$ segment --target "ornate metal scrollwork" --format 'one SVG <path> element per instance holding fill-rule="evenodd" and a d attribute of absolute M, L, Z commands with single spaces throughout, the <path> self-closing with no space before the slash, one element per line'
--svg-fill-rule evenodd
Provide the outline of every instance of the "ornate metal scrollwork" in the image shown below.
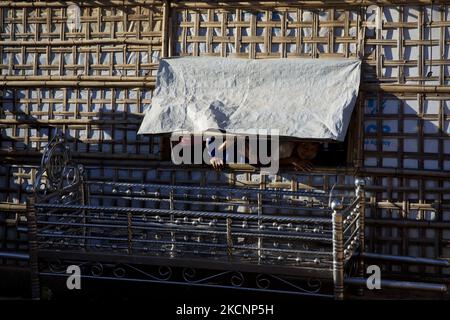
<path fill-rule="evenodd" d="M 69 192 L 67 191 L 80 185 L 82 180 L 82 176 L 84 171 L 82 166 L 73 164 L 72 161 L 70 149 L 65 140 L 61 132 L 58 132 L 51 140 L 45 148 L 41 161 L 40 167 L 37 173 L 35 182 L 32 189 L 37 197 L 41 199 L 52 193 L 58 192 L 59 194 Z"/>
<path fill-rule="evenodd" d="M 125 277 L 127 273 L 125 268 L 119 265 L 118 265 L 114 267 L 112 273 L 113 271 L 113 275 L 117 278 L 121 278 Z"/>
<path fill-rule="evenodd" d="M 172 276 L 173 272 L 171 267 L 167 266 L 159 266 L 157 270 L 157 273 L 151 273 L 147 270 L 145 270 L 136 266 L 128 264 L 124 264 L 123 266 L 127 268 L 131 271 L 133 272 L 134 271 L 139 276 L 150 279 L 150 280 L 163 281 L 168 281 Z M 132 277 L 131 273 L 127 272 L 131 278 Z"/>
<path fill-rule="evenodd" d="M 216 273 L 208 273 L 207 275 L 203 275 L 199 276 L 196 269 L 190 268 L 183 268 L 181 273 L 184 281 L 189 284 L 197 284 L 220 283 L 228 283 L 232 285 L 230 286 L 237 287 L 241 287 L 243 284 L 245 279 L 241 272 L 231 271 L 227 271 Z"/>
<path fill-rule="evenodd" d="M 271 283 L 270 279 L 265 275 L 263 274 L 258 274 L 256 277 L 256 281 L 255 281 L 258 288 L 263 289 L 267 289 L 270 287 Z"/>
<path fill-rule="evenodd" d="M 230 281 L 233 287 L 242 287 L 245 281 L 244 275 L 240 272 L 234 271 L 230 279 Z"/>
<path fill-rule="evenodd" d="M 92 275 L 93 276 L 97 277 L 101 277 L 103 275 L 104 271 L 104 267 L 102 263 L 96 263 L 90 266 L 90 271 Z"/>
<path fill-rule="evenodd" d="M 307 294 L 316 294 L 320 292 L 322 288 L 322 283 L 320 279 L 313 278 L 309 278 L 305 280 L 301 279 L 293 279 L 284 278 L 280 276 L 269 274 L 258 274 L 255 280 L 256 286 L 260 289 L 269 291 L 271 290 L 280 289 L 299 292 Z"/>
<path fill-rule="evenodd" d="M 62 263 L 63 262 L 59 259 L 55 259 L 57 260 L 47 262 L 47 268 L 53 273 L 58 274 L 65 273 L 67 268 L 67 265 Z"/>
<path fill-rule="evenodd" d="M 219 288 L 229 288 L 270 292 L 318 296 L 327 296 L 327 290 L 323 287 L 321 279 L 310 278 L 308 279 L 289 276 L 276 275 L 270 274 L 262 274 L 234 271 L 223 271 L 204 269 L 196 269 L 188 267 L 150 266 L 127 264 L 115 264 L 95 262 L 58 261 L 47 262 L 46 270 L 42 270 L 44 275 L 53 276 L 66 276 L 65 268 L 71 264 L 76 264 L 82 267 L 82 276 L 86 276 L 90 278 L 105 278 L 111 280 L 117 279 L 156 283 L 163 283 L 168 282 L 188 285 Z"/>

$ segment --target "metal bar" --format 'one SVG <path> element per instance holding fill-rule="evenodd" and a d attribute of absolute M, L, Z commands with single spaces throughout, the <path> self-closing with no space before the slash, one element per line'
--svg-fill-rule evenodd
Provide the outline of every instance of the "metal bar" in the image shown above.
<path fill-rule="evenodd" d="M 232 213 L 212 212 L 196 211 L 176 210 L 141 208 L 123 207 L 112 207 L 92 206 L 72 205 L 52 204 L 41 203 L 34 205 L 40 209 L 44 209 L 48 208 L 52 209 L 71 210 L 82 210 L 84 209 L 93 211 L 108 212 L 123 212 L 142 213 L 165 214 L 169 215 L 172 214 L 180 216 L 205 217 L 208 218 L 227 218 L 256 220 L 260 219 L 264 221 L 293 222 L 301 223 L 322 224 L 326 225 L 331 224 L 330 219 L 317 217 L 301 217 L 277 216 L 245 214 Z"/>
<path fill-rule="evenodd" d="M 356 228 L 352 233 L 346 240 L 345 233 L 344 231 L 343 233 L 343 240 L 345 240 L 344 244 L 344 248 L 347 248 L 348 244 L 352 242 L 359 241 L 359 228 Z"/>
<path fill-rule="evenodd" d="M 300 274 L 310 277 L 316 277 L 322 279 L 331 279 L 332 275 L 332 268 L 318 268 L 316 264 L 312 267 L 299 265 L 265 264 L 249 263 L 242 261 L 233 260 L 233 261 L 207 259 L 207 261 L 198 257 L 198 256 L 186 259 L 177 257 L 169 259 L 165 257 L 153 255 L 130 255 L 113 253 L 97 252 L 84 252 L 69 250 L 62 251 L 48 250 L 39 250 L 39 257 L 50 259 L 93 261 L 98 261 L 116 263 L 138 264 L 164 266 L 203 268 L 219 270 L 232 270 L 244 272 L 266 273 L 273 274 L 298 276 Z"/>
<path fill-rule="evenodd" d="M 363 252 L 362 257 L 363 259 L 384 260 L 394 262 L 405 263 L 416 264 L 420 264 L 434 266 L 449 267 L 450 265 L 449 260 L 439 259 L 422 258 L 418 257 L 403 256 L 399 256 L 375 253 Z"/>
<path fill-rule="evenodd" d="M 343 300 L 344 296 L 344 259 L 343 236 L 343 218 L 340 212 L 343 206 L 339 203 L 335 202 L 332 204 L 333 210 L 332 218 L 333 228 L 333 273 L 334 295 L 336 300 Z"/>
<path fill-rule="evenodd" d="M 125 278 L 121 278 L 106 276 L 102 276 L 98 277 L 94 276 L 82 275 L 81 278 L 100 280 L 111 280 L 132 282 L 147 283 L 162 283 L 170 285 L 180 285 L 189 286 L 210 288 L 227 289 L 231 289 L 243 291 L 256 292 L 261 292 L 265 293 L 269 292 L 273 293 L 294 295 L 303 296 L 317 297 L 322 298 L 332 298 L 333 296 L 328 294 L 310 293 L 295 291 L 279 290 L 275 289 L 275 290 L 255 288 L 235 286 L 230 286 L 211 284 L 207 284 L 191 282 L 184 282 L 165 280 L 136 279 Z M 41 272 L 40 275 L 50 277 L 66 277 L 67 275 L 63 274 L 59 274 L 47 272 Z"/>
<path fill-rule="evenodd" d="M 30 268 L 31 296 L 33 300 L 40 300 L 40 286 L 39 275 L 38 252 L 37 233 L 36 212 L 34 204 L 35 200 L 34 196 L 27 199 L 27 213 L 28 233 L 28 237 L 29 241 L 28 245 L 30 258 L 29 261 Z"/>
<path fill-rule="evenodd" d="M 132 215 L 129 211 L 127 214 L 127 241 L 128 249 L 127 247 L 128 254 L 132 254 L 133 240 L 132 220 Z"/>
<path fill-rule="evenodd" d="M 245 232 L 235 232 L 234 235 L 244 237 L 285 239 L 290 240 L 309 241 L 316 242 L 331 243 L 332 238 L 328 235 L 324 236 L 314 235 L 302 232 L 295 235 L 291 235 L 281 232 L 272 231 L 271 233 L 266 233 L 262 234 L 256 229 L 251 229 Z M 172 224 L 174 225 L 167 224 L 147 223 L 133 223 L 133 229 L 138 230 L 168 232 L 191 233 L 207 235 L 226 235 L 226 231 L 214 230 L 193 229 L 186 225 L 187 226 Z M 48 227 L 53 226 L 81 227 L 104 228 L 123 229 L 125 225 L 121 224 L 87 223 L 89 224 L 69 222 L 38 221 L 38 224 Z M 59 232 L 55 236 L 65 237 Z M 40 235 L 45 235 L 41 232 Z M 39 231 L 42 231 L 41 227 Z"/>
<path fill-rule="evenodd" d="M 358 222 L 359 220 L 359 214 L 358 214 L 352 218 L 354 219 L 349 222 L 344 220 L 344 224 L 343 222 L 345 228 L 343 232 L 345 234 L 356 224 L 357 229 L 359 226 Z"/>
<path fill-rule="evenodd" d="M 244 203 L 243 201 L 235 200 L 228 200 L 224 197 L 217 196 L 214 200 L 222 200 L 227 202 L 211 201 L 207 201 L 185 200 L 190 198 L 194 199 L 199 197 L 191 196 L 186 197 L 179 195 L 174 195 L 174 203 L 180 204 L 203 205 L 224 205 L 231 206 L 254 207 L 256 203 L 247 201 L 249 203 Z M 122 199 L 131 200 L 136 200 L 154 202 L 168 202 L 170 199 L 163 199 L 147 196 L 126 196 L 126 192 L 118 192 L 119 196 L 111 194 L 102 194 L 97 192 L 93 192 L 90 197 L 116 199 L 119 197 Z M 290 205 L 287 200 L 278 200 L 280 205 L 269 204 L 269 200 L 265 200 L 263 204 L 264 208 L 288 209 L 288 210 L 321 212 L 325 213 L 329 210 L 322 208 L 314 207 L 298 206 L 294 206 Z M 293 199 L 292 203 L 295 204 L 297 201 Z M 209 197 L 205 195 L 202 197 L 206 198 Z M 285 203 L 287 205 L 281 205 L 281 204 Z"/>
<path fill-rule="evenodd" d="M 108 185 L 118 186 L 133 187 L 133 186 L 140 187 L 167 189 L 175 188 L 177 191 L 180 190 L 190 191 L 194 190 L 215 191 L 226 191 L 234 193 L 240 193 L 263 194 L 279 195 L 306 196 L 328 197 L 329 193 L 319 190 L 311 191 L 297 190 L 299 191 L 276 190 L 270 190 L 251 188 L 229 187 L 214 186 L 210 187 L 206 187 L 194 185 L 178 185 L 156 184 L 134 183 L 109 182 L 105 181 L 97 181 L 91 180 L 86 182 L 87 184 Z"/>
<path fill-rule="evenodd" d="M 369 226 L 383 226 L 402 227 L 421 228 L 444 229 L 450 229 L 450 222 L 443 222 L 423 220 L 417 220 L 395 219 L 385 219 L 367 218 L 366 221 Z"/>
<path fill-rule="evenodd" d="M 258 216 L 262 215 L 263 214 L 262 199 L 262 194 L 258 194 L 257 198 L 258 206 Z M 258 237 L 258 242 L 257 244 L 259 249 L 261 249 L 262 245 L 262 238 L 260 237 Z M 261 220 L 258 220 L 258 229 L 262 230 L 261 229 L 261 225 L 262 226 Z M 258 250 L 258 255 L 260 261 L 262 252 L 261 250 Z"/>
<path fill-rule="evenodd" d="M 173 189 L 170 189 L 169 198 L 169 208 L 170 210 L 174 210 L 175 208 L 174 193 Z M 171 239 L 173 243 L 171 247 L 172 252 L 175 252 L 175 250 L 176 236 L 174 232 L 171 232 Z M 170 217 L 170 222 L 173 223 L 174 223 L 174 215 L 171 214 Z"/>
<path fill-rule="evenodd" d="M 30 259 L 30 255 L 28 253 L 14 252 L 4 252 L 0 251 L 0 259 L 7 259 L 22 260 L 27 261 Z"/>
<path fill-rule="evenodd" d="M 346 217 L 351 214 L 353 210 L 359 203 L 359 198 L 355 198 L 350 204 L 345 206 L 341 212 L 341 215 L 344 217 Z"/>
<path fill-rule="evenodd" d="M 292 253 L 306 255 L 312 255 L 315 257 L 320 256 L 324 259 L 332 255 L 330 252 L 310 251 L 301 251 L 293 249 L 265 248 L 262 248 L 261 251 L 268 252 L 274 252 L 275 254 L 282 253 Z M 181 248 L 183 246 L 213 248 L 220 248 L 227 249 L 228 245 L 224 244 L 203 243 L 193 242 L 186 242 L 178 242 L 178 244 Z M 139 243 L 152 244 L 165 245 L 169 245 L 172 243 L 169 241 L 153 240 L 134 240 L 134 242 Z M 258 251 L 258 248 L 256 247 L 241 245 L 234 245 L 233 248 L 237 250 L 234 251 L 243 250 Z M 76 236 L 72 236 L 46 235 L 40 234 L 38 235 L 44 238 L 58 238 L 79 239 L 81 238 Z M 88 239 L 105 240 L 109 240 L 118 242 L 120 241 L 124 242 L 128 240 L 124 238 L 111 238 L 91 237 Z M 127 250 L 129 246 L 124 246 L 116 245 L 116 249 L 122 249 Z M 38 244 L 49 244 L 49 241 L 39 241 Z M 110 245 L 100 245 L 100 247 L 106 248 L 110 248 Z M 296 261 L 296 258 L 285 258 L 288 260 Z M 329 260 L 322 260 L 322 264 L 326 264 Z M 77 246 L 77 242 L 71 245 L 73 246 Z M 315 259 L 311 260 L 311 262 L 317 265 L 314 261 Z M 78 247 L 82 246 L 82 244 L 78 243 Z M 153 250 L 160 252 L 158 248 Z M 135 250 L 144 249 L 141 247 Z M 92 246 L 97 248 L 95 244 Z M 184 257 L 179 259 L 185 259 Z"/>
<path fill-rule="evenodd" d="M 233 259 L 232 258 L 233 252 L 233 248 L 232 229 L 232 220 L 231 218 L 227 218 L 226 223 L 226 231 L 227 249 L 227 255 L 229 260 Z"/>
<path fill-rule="evenodd" d="M 83 183 L 81 183 L 80 188 L 80 196 L 81 204 L 83 205 L 87 205 L 89 200 L 89 186 Z M 83 235 L 84 239 L 83 240 L 83 244 L 86 245 L 86 241 L 85 237 L 87 236 L 87 230 L 86 225 L 87 221 L 86 214 L 86 210 L 82 210 L 83 220 L 82 218 L 83 225 L 84 223 L 83 230 Z M 80 175 L 83 182 L 84 179 L 85 171 L 83 166 L 79 165 L 78 167 L 80 171 Z"/>
<path fill-rule="evenodd" d="M 439 292 L 443 293 L 447 292 L 447 286 L 443 284 L 428 283 L 420 282 L 399 281 L 391 280 L 381 280 L 381 288 L 391 288 L 409 290 L 415 290 L 428 291 Z M 345 279 L 345 284 L 352 285 L 363 286 L 367 286 L 367 280 L 364 278 L 356 278 L 353 277 Z"/>
<path fill-rule="evenodd" d="M 365 180 L 361 178 L 357 178 L 355 181 L 356 190 L 355 191 L 359 199 L 359 204 L 357 208 L 359 212 L 358 216 L 357 227 L 359 231 L 359 252 L 364 255 L 365 249 L 365 205 L 366 201 L 365 196 Z M 365 264 L 363 258 L 358 258 L 358 268 L 357 272 L 360 277 L 364 277 L 365 273 Z M 364 287 L 361 287 L 358 292 L 359 296 L 364 294 Z"/>

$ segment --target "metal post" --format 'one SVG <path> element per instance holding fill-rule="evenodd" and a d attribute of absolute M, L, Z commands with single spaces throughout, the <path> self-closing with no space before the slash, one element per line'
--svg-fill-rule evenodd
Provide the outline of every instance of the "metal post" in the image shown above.
<path fill-rule="evenodd" d="M 226 228 L 227 246 L 227 255 L 229 260 L 233 259 L 232 258 L 233 243 L 232 236 L 232 220 L 231 218 L 227 218 L 226 221 Z"/>
<path fill-rule="evenodd" d="M 257 194 L 258 210 L 258 216 L 261 216 L 263 212 L 262 199 L 262 194 L 260 193 Z M 261 263 L 262 250 L 262 238 L 260 237 L 258 237 L 258 244 L 257 242 L 258 250 L 258 262 Z M 261 227 L 262 223 L 261 220 L 258 220 L 258 231 L 261 235 L 262 230 Z"/>
<path fill-rule="evenodd" d="M 359 198 L 359 218 L 357 222 L 357 225 L 359 229 L 359 250 L 360 254 L 358 258 L 358 273 L 359 277 L 364 278 L 365 276 L 365 267 L 364 262 L 363 253 L 365 249 L 365 189 L 364 191 L 365 184 L 365 180 L 362 178 L 356 178 L 355 181 L 356 190 L 356 194 Z M 359 295 L 364 295 L 364 289 L 365 288 L 361 287 L 357 290 Z"/>
<path fill-rule="evenodd" d="M 36 199 L 32 196 L 27 199 L 27 216 L 28 232 L 29 244 L 28 242 L 29 250 L 29 263 L 30 267 L 31 297 L 34 300 L 40 300 L 40 286 L 39 277 L 38 254 L 37 231 L 36 210 L 34 204 Z"/>
<path fill-rule="evenodd" d="M 133 213 L 129 212 L 127 214 L 127 232 L 128 238 L 127 236 L 128 250 L 128 254 L 131 255 L 132 253 L 133 247 L 132 249 L 133 244 L 133 240 L 132 221 L 132 214 Z"/>
<path fill-rule="evenodd" d="M 175 232 L 172 231 L 170 232 L 171 236 L 171 240 L 172 244 L 170 248 L 170 256 L 173 257 L 175 256 L 175 250 L 176 236 Z M 169 208 L 171 211 L 175 209 L 174 198 L 174 191 L 175 190 L 171 189 L 169 195 Z M 171 214 L 170 217 L 170 223 L 173 224 L 175 219 L 173 214 Z"/>
<path fill-rule="evenodd" d="M 333 248 L 333 276 L 334 292 L 334 296 L 336 300 L 343 300 L 344 296 L 344 251 L 343 244 L 344 246 L 343 235 L 343 219 L 341 211 L 343 207 L 341 202 L 338 200 L 334 200 L 331 205 L 333 211 L 332 218 L 333 234 L 332 238 Z"/>
<path fill-rule="evenodd" d="M 78 165 L 77 168 L 80 175 L 81 182 L 80 187 L 80 196 L 81 204 L 84 205 L 88 205 L 89 197 L 88 187 L 85 183 L 84 175 L 85 173 L 84 166 L 82 165 Z M 82 227 L 83 233 L 83 240 L 82 238 L 83 251 L 87 251 L 87 226 L 86 228 L 87 220 L 87 214 L 86 210 L 82 210 L 82 214 L 83 218 L 82 217 L 83 229 Z"/>

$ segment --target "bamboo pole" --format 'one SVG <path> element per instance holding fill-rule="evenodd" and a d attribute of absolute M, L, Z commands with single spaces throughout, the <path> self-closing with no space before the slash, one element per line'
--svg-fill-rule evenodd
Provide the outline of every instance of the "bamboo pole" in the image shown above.
<path fill-rule="evenodd" d="M 38 81 L 34 81 L 22 80 L 20 81 L 0 81 L 0 86 L 11 87 L 59 87 L 57 88 L 66 87 L 87 87 L 110 88 L 155 88 L 155 81 L 59 81 L 55 80 L 45 81 L 46 80 Z"/>
<path fill-rule="evenodd" d="M 140 125 L 142 121 L 142 116 L 139 114 L 139 118 L 135 119 L 131 118 L 127 119 L 107 120 L 87 119 L 76 119 L 72 118 L 66 119 L 27 119 L 22 120 L 12 119 L 0 119 L 0 125 L 18 125 L 22 126 L 31 125 L 65 125 L 69 126 L 84 125 L 93 125 L 91 126 L 99 125 L 97 126 L 106 125 Z M 69 115 L 74 113 L 68 113 Z M 92 114 L 95 115 L 95 113 Z"/>
<path fill-rule="evenodd" d="M 162 33 L 162 49 L 161 54 L 162 58 L 166 58 L 168 54 L 168 38 L 169 40 L 168 28 L 170 9 L 170 5 L 168 1 L 166 0 L 163 5 L 163 13 L 162 30 L 161 35 Z"/>
<path fill-rule="evenodd" d="M 16 203 L 0 202 L 0 210 L 5 211 L 22 211 L 26 210 L 26 205 L 22 203 Z"/>
<path fill-rule="evenodd" d="M 89 81 L 112 82 L 156 82 L 156 76 L 124 76 L 120 75 L 114 76 L 88 76 L 84 75 L 70 76 L 49 75 L 47 76 L 43 75 L 39 76 L 27 75 L 22 76 L 12 75 L 4 75 L 0 77 L 0 81 Z"/>
<path fill-rule="evenodd" d="M 159 5 L 163 2 L 159 0 L 99 0 L 94 1 L 37 1 L 30 2 L 22 1 L 4 1 L 0 2 L 0 7 L 15 8 L 30 8 L 67 7 L 71 5 L 77 5 L 81 7 L 114 6 L 128 6 L 141 5 L 145 6 L 150 5 Z"/>
<path fill-rule="evenodd" d="M 156 77 L 150 77 L 98 76 L 10 76 L 0 76 L 0 85 L 6 86 L 17 87 L 23 86 L 26 87 L 43 87 L 47 86 L 52 87 L 114 87 L 127 88 L 131 87 L 142 88 L 153 88 L 156 84 Z M 414 85 L 380 84 L 361 84 L 360 90 L 367 92 L 404 93 L 409 93 L 413 94 L 424 93 L 435 93 L 450 94 L 450 86 Z"/>
<path fill-rule="evenodd" d="M 366 83 L 361 85 L 361 90 L 368 92 L 375 92 L 380 91 L 388 93 L 412 93 L 416 94 L 421 93 L 450 93 L 450 86 L 443 86 L 439 85 L 435 86 L 431 85 L 411 85 L 389 84 L 372 84 Z"/>
<path fill-rule="evenodd" d="M 294 0 L 290 1 L 194 1 L 175 1 L 172 3 L 172 7 L 177 8 L 188 8 L 203 9 L 223 7 L 242 8 L 253 8 L 257 5 L 258 8 L 274 7 L 296 7 L 315 8 L 334 7 L 363 6 L 378 5 L 382 6 L 395 5 L 428 5 L 432 3 L 437 4 L 443 4 L 447 2 L 444 0 L 415 0 L 411 1 L 393 0 L 343 0 L 315 1 L 301 0 L 297 1 Z"/>
<path fill-rule="evenodd" d="M 43 46 L 41 47 L 54 46 L 68 46 L 91 45 L 106 45 L 110 44 L 112 45 L 116 44 L 123 45 L 159 45 L 163 43 L 158 38 L 154 39 L 137 39 L 119 38 L 117 39 L 80 39 L 76 40 L 72 39 L 62 40 L 28 40 L 24 41 L 12 40 L 4 40 L 0 41 L 0 46 L 17 46 L 36 47 Z"/>
<path fill-rule="evenodd" d="M 287 6 L 294 7 L 316 7 L 314 8 L 331 7 L 358 6 L 381 5 L 385 6 L 392 5 L 417 5 L 444 4 L 448 2 L 444 0 L 414 0 L 410 1 L 400 0 L 340 0 L 320 1 L 314 0 L 310 1 L 306 0 L 278 1 L 249 1 L 230 0 L 226 1 L 172 1 L 172 7 L 185 7 L 201 9 L 204 8 L 230 7 L 254 7 L 257 3 L 259 7 L 283 7 Z M 63 7 L 67 7 L 71 5 L 77 5 L 81 7 L 130 6 L 140 5 L 143 6 L 160 6 L 163 1 L 155 0 L 110 0 L 106 1 L 100 0 L 95 1 L 41 1 L 37 2 L 15 1 L 4 1 L 0 2 L 0 7 L 15 8 L 47 8 L 52 7 L 56 8 Z"/>
<path fill-rule="evenodd" d="M 119 160 L 145 160 L 143 161 L 152 160 L 157 160 L 159 157 L 155 154 L 151 154 L 137 155 L 121 153 L 116 154 L 106 153 L 96 152 L 98 153 L 92 153 L 72 152 L 73 157 L 76 159 L 98 159 Z M 38 152 L 28 151 L 0 151 L 0 156 L 4 157 L 8 156 L 19 157 L 41 157 L 42 153 Z M 121 162 L 117 163 L 120 165 Z"/>

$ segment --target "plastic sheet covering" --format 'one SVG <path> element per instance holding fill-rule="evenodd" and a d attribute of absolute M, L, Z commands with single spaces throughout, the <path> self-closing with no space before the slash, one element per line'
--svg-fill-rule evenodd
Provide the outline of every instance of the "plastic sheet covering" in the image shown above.
<path fill-rule="evenodd" d="M 198 133 L 210 129 L 223 129 L 234 134 L 249 129 L 278 129 L 281 135 L 301 138 L 320 139 L 343 141 L 356 100 L 360 81 L 360 61 L 347 59 L 271 59 L 259 60 L 205 57 L 181 57 L 162 60 L 158 71 L 156 92 L 151 105 L 146 111 L 138 134 L 154 134 L 184 130 Z"/>

